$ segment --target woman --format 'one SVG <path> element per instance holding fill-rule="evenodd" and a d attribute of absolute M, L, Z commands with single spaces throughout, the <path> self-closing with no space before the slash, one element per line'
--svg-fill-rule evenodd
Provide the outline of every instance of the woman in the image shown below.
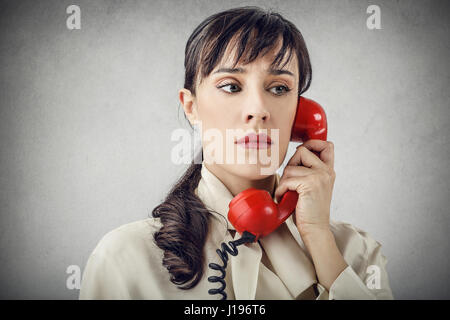
<path fill-rule="evenodd" d="M 349 224 L 330 220 L 330 205 L 335 177 L 333 144 L 327 141 L 309 140 L 300 145 L 288 163 L 281 177 L 276 172 L 286 155 L 292 126 L 299 96 L 308 89 L 311 81 L 311 68 L 308 52 L 302 36 L 295 26 L 278 14 L 255 7 L 242 7 L 218 13 L 207 18 L 194 30 L 187 43 L 185 53 L 185 83 L 179 94 L 185 115 L 191 125 L 202 125 L 202 163 L 193 162 L 180 180 L 176 183 L 163 202 L 153 210 L 153 217 L 124 225 L 110 232 L 103 237 L 89 258 L 83 275 L 80 299 L 220 299 L 226 295 L 230 299 L 393 299 L 385 267 L 387 261 L 380 251 L 381 245 L 363 231 Z M 219 283 L 210 283 L 207 277 L 220 275 L 219 271 L 208 268 L 209 263 L 223 264 L 216 252 L 220 245 L 241 237 L 227 220 L 228 205 L 236 194 L 251 187 L 268 191 L 277 203 L 286 191 L 293 190 L 299 195 L 295 213 L 272 233 L 256 242 L 241 245 L 237 256 L 231 256 L 226 270 L 224 295 L 209 294 L 208 290 L 220 287 Z M 249 162 L 262 149 L 249 149 L 236 144 L 236 139 L 225 139 L 224 143 L 215 145 L 215 153 L 208 152 L 206 133 L 215 130 L 224 138 L 228 129 L 259 133 L 264 129 L 278 134 L 272 136 L 276 148 L 268 150 L 272 165 L 268 173 L 262 174 L 264 165 L 261 161 Z M 217 154 L 225 154 L 231 150 L 244 159 L 244 163 L 233 161 L 217 161 Z"/>

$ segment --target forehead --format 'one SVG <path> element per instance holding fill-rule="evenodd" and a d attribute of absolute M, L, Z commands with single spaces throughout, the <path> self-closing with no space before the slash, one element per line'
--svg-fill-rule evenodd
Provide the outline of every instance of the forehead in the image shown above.
<path fill-rule="evenodd" d="M 258 57 L 253 61 L 249 64 L 262 64 L 265 69 L 269 68 L 271 63 L 275 60 L 277 54 L 281 48 L 282 44 L 281 37 L 272 50 L 266 53 L 267 48 L 266 48 L 260 52 Z M 231 39 L 228 45 L 222 58 L 213 70 L 213 72 L 218 69 L 222 67 L 231 67 L 236 59 L 238 54 L 237 50 L 237 46 L 235 44 L 236 39 Z M 289 54 L 289 49 L 287 49 L 284 56 L 280 62 L 279 67 L 288 70 L 297 75 L 298 73 L 298 64 L 296 52 L 292 50 L 291 56 L 289 61 L 287 61 Z M 243 65 L 244 60 L 246 53 L 248 52 L 244 52 L 241 57 L 237 64 L 237 66 Z M 250 49 L 246 48 L 247 51 Z"/>

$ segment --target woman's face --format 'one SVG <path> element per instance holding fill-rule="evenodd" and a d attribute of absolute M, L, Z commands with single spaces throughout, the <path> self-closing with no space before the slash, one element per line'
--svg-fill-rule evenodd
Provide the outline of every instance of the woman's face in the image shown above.
<path fill-rule="evenodd" d="M 291 61 L 284 66 L 281 72 L 277 70 L 270 73 L 268 69 L 280 47 L 281 41 L 274 50 L 246 65 L 237 64 L 235 71 L 223 69 L 232 68 L 233 54 L 226 52 L 223 61 L 219 62 L 209 76 L 203 79 L 196 89 L 196 96 L 192 98 L 192 109 L 184 107 L 191 122 L 199 124 L 201 129 L 204 160 L 209 168 L 216 166 L 222 171 L 252 180 L 258 180 L 273 174 L 280 166 L 284 159 L 287 150 L 298 100 L 298 67 L 296 54 L 292 54 Z M 261 149 L 251 149 L 235 142 L 251 132 L 258 133 L 265 132 L 270 138 L 272 143 Z"/>

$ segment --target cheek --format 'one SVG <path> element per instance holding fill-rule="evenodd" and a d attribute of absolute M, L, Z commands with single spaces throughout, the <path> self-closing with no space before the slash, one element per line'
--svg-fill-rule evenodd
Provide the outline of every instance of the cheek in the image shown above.
<path fill-rule="evenodd" d="M 292 107 L 284 113 L 278 113 L 277 116 L 275 127 L 279 129 L 279 141 L 278 150 L 279 156 L 281 160 L 285 157 L 288 149 L 291 136 L 291 130 L 293 122 L 295 116 L 295 112 L 296 108 Z"/>
<path fill-rule="evenodd" d="M 227 144 L 234 144 L 234 140 L 232 136 L 227 138 L 227 129 L 233 129 L 233 124 L 230 119 L 230 114 L 217 106 L 213 107 L 209 106 L 205 108 L 204 107 L 203 112 L 200 116 L 202 120 L 202 139 L 204 146 L 209 145 L 210 148 L 217 150 L 225 150 Z"/>
<path fill-rule="evenodd" d="M 223 127 L 226 122 L 232 117 L 231 109 L 229 103 L 218 95 L 212 92 L 208 92 L 202 96 L 202 100 L 199 100 L 199 115 L 202 120 L 209 123 L 213 126 L 218 128 Z"/>
<path fill-rule="evenodd" d="M 290 131 L 288 126 L 283 126 L 285 127 L 280 128 L 279 135 L 280 133 L 279 142 L 279 148 L 280 154 L 284 154 L 286 151 L 288 147 L 290 139 Z"/>
<path fill-rule="evenodd" d="M 276 118 L 272 120 L 274 120 L 274 126 L 275 128 L 279 128 L 279 138 L 281 143 L 285 143 L 289 142 L 291 134 L 291 131 L 295 115 L 295 109 L 293 108 L 289 108 L 289 110 L 284 111 L 286 112 L 276 114 Z"/>

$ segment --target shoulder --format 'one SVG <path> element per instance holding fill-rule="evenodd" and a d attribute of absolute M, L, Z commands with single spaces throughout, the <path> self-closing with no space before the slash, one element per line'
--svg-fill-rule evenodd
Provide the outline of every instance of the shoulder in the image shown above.
<path fill-rule="evenodd" d="M 102 237 L 93 251 L 92 255 L 108 257 L 121 257 L 125 258 L 130 255 L 157 254 L 158 248 L 154 242 L 153 235 L 160 229 L 161 225 L 159 218 L 148 218 L 140 220 L 122 225 L 108 232 Z"/>
<path fill-rule="evenodd" d="M 359 265 L 365 265 L 372 255 L 379 252 L 382 244 L 376 240 L 367 232 L 349 223 L 338 221 L 332 221 L 330 223 L 331 230 L 335 237 L 336 243 L 345 260 L 350 263 L 355 267 Z"/>
<path fill-rule="evenodd" d="M 155 244 L 153 238 L 154 233 L 160 228 L 159 220 L 149 218 L 125 224 L 108 232 L 102 237 L 89 257 L 83 273 L 80 295 L 80 299 L 121 299 L 140 298 L 144 294 L 149 297 L 160 298 L 159 292 L 155 286 L 157 279 L 165 278 L 165 271 L 161 264 L 163 253 Z"/>
<path fill-rule="evenodd" d="M 377 241 L 366 231 L 347 222 L 331 220 L 330 225 L 332 232 L 339 238 L 343 238 L 343 240 L 354 240 L 363 242 L 363 243 L 368 241 L 377 243 L 382 245 Z"/>
<path fill-rule="evenodd" d="M 365 252 L 371 249 L 375 246 L 381 246 L 381 243 L 375 240 L 368 232 L 349 223 L 341 221 L 333 221 L 333 219 L 330 223 L 331 230 L 335 237 L 337 243 L 344 249 L 350 250 L 353 249 L 361 249 L 357 251 Z"/>

